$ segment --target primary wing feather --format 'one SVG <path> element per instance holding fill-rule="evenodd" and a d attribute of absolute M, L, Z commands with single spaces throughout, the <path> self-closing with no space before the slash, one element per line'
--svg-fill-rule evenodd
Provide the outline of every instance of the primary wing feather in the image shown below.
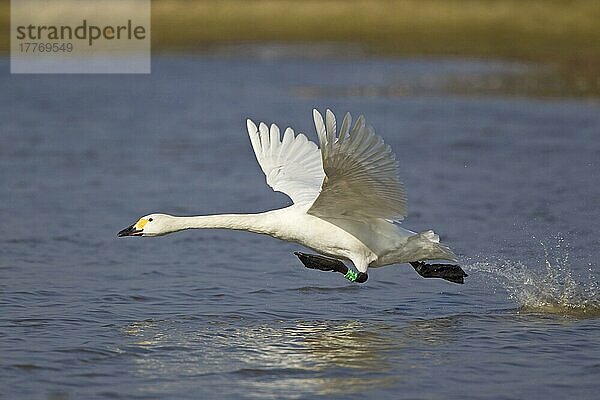
<path fill-rule="evenodd" d="M 327 109 L 325 122 L 317 110 L 312 111 L 320 144 L 323 168 L 325 175 L 319 194 L 308 211 L 309 214 L 324 218 L 345 218 L 349 219 L 382 218 L 393 220 L 401 220 L 406 214 L 406 195 L 397 173 L 397 162 L 389 146 L 384 143 L 381 137 L 377 136 L 371 127 L 366 125 L 364 117 L 360 116 L 350 131 L 351 115 L 347 113 L 342 123 L 339 137 L 336 137 L 336 123 L 334 114 Z"/>
<path fill-rule="evenodd" d="M 260 123 L 258 128 L 252 121 L 247 119 L 247 127 L 252 146 L 258 162 L 266 177 L 267 184 L 275 190 L 283 193 L 290 197 L 295 204 L 312 202 L 318 195 L 324 176 L 320 152 L 316 144 L 310 141 L 302 134 L 295 135 L 291 128 L 286 129 L 281 139 L 279 127 L 273 124 L 269 129 L 266 124 Z"/>

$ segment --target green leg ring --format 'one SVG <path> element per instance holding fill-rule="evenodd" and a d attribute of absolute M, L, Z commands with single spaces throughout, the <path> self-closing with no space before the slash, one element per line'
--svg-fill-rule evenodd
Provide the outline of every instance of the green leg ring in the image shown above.
<path fill-rule="evenodd" d="M 343 276 L 347 279 L 352 282 L 355 282 L 357 278 L 358 274 L 352 270 L 348 269 L 348 272 Z"/>

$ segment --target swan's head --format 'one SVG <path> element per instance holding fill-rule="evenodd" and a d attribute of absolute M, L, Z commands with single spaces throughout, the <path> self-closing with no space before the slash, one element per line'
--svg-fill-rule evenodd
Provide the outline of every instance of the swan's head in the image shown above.
<path fill-rule="evenodd" d="M 116 233 L 118 237 L 131 236 L 161 236 L 170 233 L 174 231 L 172 223 L 173 218 L 171 216 L 164 214 L 151 214 L 140 218 L 136 223 Z"/>

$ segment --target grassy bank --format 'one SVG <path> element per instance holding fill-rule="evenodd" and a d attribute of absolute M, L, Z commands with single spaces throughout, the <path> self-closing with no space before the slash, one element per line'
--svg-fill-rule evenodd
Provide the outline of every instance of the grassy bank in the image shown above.
<path fill-rule="evenodd" d="M 600 0 L 405 0 L 401 1 L 365 0 L 296 1 L 288 0 L 234 0 L 193 2 L 178 0 L 158 0 L 153 2 L 153 49 L 158 50 L 200 50 L 207 46 L 222 43 L 273 41 L 284 42 L 335 42 L 360 44 L 369 53 L 398 56 L 451 56 L 508 59 L 544 63 L 554 67 L 560 93 L 549 91 L 548 95 L 561 94 L 584 96 L 600 96 Z"/>
<path fill-rule="evenodd" d="M 370 53 L 399 56 L 458 56 L 524 60 L 556 65 L 561 74 L 593 92 L 600 92 L 600 0 L 411 0 L 392 1 L 380 0 L 326 0 L 322 1 L 264 0 L 224 0 L 220 1 L 154 0 L 152 4 L 152 44 L 154 52 L 173 51 L 201 51 L 211 45 L 245 42 L 335 42 L 359 44 Z M 7 5 L 2 5 L 0 23 L 7 23 Z M 0 45 L 6 51 L 8 41 L 3 41 Z"/>
<path fill-rule="evenodd" d="M 396 1 L 372 0 L 296 1 L 284 0 L 250 0 L 198 1 L 157 0 L 153 2 L 153 42 L 156 49 L 175 48 L 196 48 L 203 44 L 245 41 L 333 41 L 362 43 L 373 52 L 389 54 L 419 54 L 487 56 L 542 60 L 600 61 L 600 2 L 596 0 L 555 1 L 549 0 L 413 0 Z"/>

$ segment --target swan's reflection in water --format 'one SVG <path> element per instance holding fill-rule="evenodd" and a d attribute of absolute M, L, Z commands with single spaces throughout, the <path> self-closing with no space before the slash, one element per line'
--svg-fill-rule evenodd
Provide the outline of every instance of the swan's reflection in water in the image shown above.
<path fill-rule="evenodd" d="M 206 391 L 217 390 L 221 393 L 267 396 L 292 397 L 307 393 L 326 394 L 336 393 L 343 394 L 386 388 L 404 380 L 409 371 L 420 367 L 419 357 L 432 357 L 432 348 L 448 342 L 454 336 L 449 332 L 457 322 L 451 318 L 412 321 L 400 327 L 382 323 L 352 320 L 342 321 L 288 321 L 259 323 L 241 326 L 240 321 L 217 320 L 188 323 L 184 321 L 149 321 L 130 323 L 123 332 L 135 339 L 127 351 L 141 352 L 144 356 L 135 358 L 138 372 L 147 378 L 180 377 L 173 382 L 164 382 L 163 390 L 174 390 L 190 377 Z M 421 343 L 421 354 L 415 358 L 415 343 Z M 231 386 L 223 387 L 224 379 Z"/>

